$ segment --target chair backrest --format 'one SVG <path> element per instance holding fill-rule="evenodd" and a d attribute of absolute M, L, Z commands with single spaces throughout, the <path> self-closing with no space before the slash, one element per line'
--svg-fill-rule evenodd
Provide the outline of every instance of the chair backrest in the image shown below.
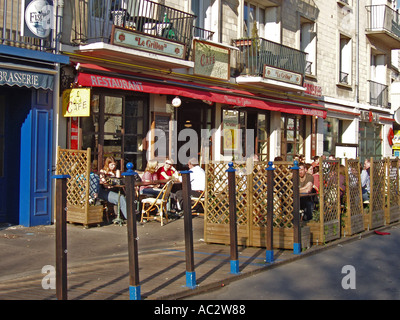
<path fill-rule="evenodd" d="M 172 180 L 171 180 L 167 182 L 164 186 L 161 192 L 163 192 L 164 189 L 164 193 L 162 195 L 162 201 L 167 201 L 169 197 L 170 192 L 171 192 L 174 181 Z"/>

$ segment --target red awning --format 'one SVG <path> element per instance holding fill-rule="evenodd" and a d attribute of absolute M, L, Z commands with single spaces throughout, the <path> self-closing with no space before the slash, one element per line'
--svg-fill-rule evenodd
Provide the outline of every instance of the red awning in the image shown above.
<path fill-rule="evenodd" d="M 222 87 L 198 85 L 187 82 L 164 79 L 140 79 L 135 77 L 135 79 L 129 78 L 129 74 L 122 77 L 116 77 L 105 74 L 96 74 L 80 72 L 78 76 L 78 84 L 85 87 L 100 87 L 149 93 L 179 96 L 219 103 L 245 107 L 249 107 L 267 110 L 278 111 L 286 113 L 316 116 L 326 118 L 327 111 L 322 105 L 290 100 L 275 100 L 262 97 L 247 91 L 227 89 Z M 96 71 L 107 71 L 116 72 L 113 70 L 96 66 Z"/>

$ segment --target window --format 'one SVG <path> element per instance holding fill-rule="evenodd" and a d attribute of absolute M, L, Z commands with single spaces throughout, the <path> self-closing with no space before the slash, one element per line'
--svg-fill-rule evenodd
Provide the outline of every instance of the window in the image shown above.
<path fill-rule="evenodd" d="M 374 123 L 366 122 L 360 122 L 359 127 L 359 144 L 360 160 L 362 164 L 366 158 L 374 157 L 372 158 L 376 159 L 382 159 L 382 143 L 381 132 L 382 126 Z"/>
<path fill-rule="evenodd" d="M 340 119 L 327 117 L 324 121 L 323 126 L 324 126 L 323 143 L 323 154 L 327 156 L 328 156 L 333 153 L 334 155 L 336 146 L 337 143 L 341 143 L 342 129 L 342 123 Z"/>
<path fill-rule="evenodd" d="M 306 52 L 307 56 L 306 57 L 306 75 L 316 75 L 316 62 L 317 34 L 315 29 L 316 27 L 315 23 L 301 18 L 300 39 L 300 50 Z"/>
<path fill-rule="evenodd" d="M 351 39 L 343 35 L 340 35 L 340 41 L 339 64 L 339 82 L 340 84 L 351 85 L 351 79 L 352 59 L 352 53 L 351 46 L 352 42 Z"/>
<path fill-rule="evenodd" d="M 208 0 L 191 0 L 191 13 L 195 15 L 196 17 L 194 21 L 194 25 L 199 28 L 201 28 L 215 32 L 215 26 L 218 19 L 217 18 L 215 10 L 213 10 L 214 1 Z"/>
<path fill-rule="evenodd" d="M 243 20 L 243 37 L 247 37 L 251 38 L 257 35 L 260 37 L 265 37 L 267 29 L 266 27 L 267 19 L 267 13 L 265 8 L 262 8 L 255 4 L 250 3 L 245 1 L 244 3 Z M 270 17 L 271 19 L 275 20 L 274 18 Z"/>

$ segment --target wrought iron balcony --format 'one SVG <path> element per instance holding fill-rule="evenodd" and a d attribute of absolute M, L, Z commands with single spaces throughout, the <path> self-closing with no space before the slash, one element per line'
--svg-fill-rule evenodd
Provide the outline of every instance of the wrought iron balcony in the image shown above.
<path fill-rule="evenodd" d="M 21 1 L 17 0 L 0 0 L 0 44 L 19 48 L 56 53 L 56 36 L 58 33 L 57 27 L 60 18 L 57 11 L 59 7 L 55 6 L 50 6 L 54 11 L 50 13 L 51 17 L 47 15 L 47 18 L 37 22 L 38 28 L 42 27 L 43 28 L 40 36 L 28 36 L 25 30 L 25 36 L 21 36 L 21 10 Z M 45 27 L 41 26 L 41 21 L 46 22 L 47 23 Z M 55 11 L 56 19 L 52 18 Z"/>
<path fill-rule="evenodd" d="M 306 69 L 306 53 L 262 38 L 253 39 L 249 38 L 247 39 L 239 39 L 233 40 L 233 46 L 236 46 L 239 50 L 239 72 L 241 76 L 245 76 L 263 77 L 265 72 L 265 66 L 271 67 L 275 70 L 286 71 L 290 73 L 285 73 L 285 78 L 292 74 L 300 75 L 301 81 L 298 85 L 302 85 Z M 280 81 L 286 81 L 283 77 Z"/>
<path fill-rule="evenodd" d="M 400 49 L 400 16 L 398 12 L 386 5 L 372 5 L 366 6 L 367 14 L 367 25 L 366 32 L 367 36 L 377 42 L 381 42 L 388 46 L 392 49 Z"/>
<path fill-rule="evenodd" d="M 369 81 L 370 87 L 370 104 L 374 106 L 379 106 L 385 108 L 389 108 L 388 97 L 388 86 L 383 84 L 372 81 Z"/>
<path fill-rule="evenodd" d="M 187 56 L 188 58 L 192 40 L 196 31 L 200 35 L 204 35 L 204 31 L 198 30 L 194 28 L 194 23 L 195 16 L 191 14 L 148 0 L 120 0 L 98 1 L 74 0 L 75 5 L 71 14 L 72 24 L 71 44 L 76 45 L 81 45 L 98 42 L 110 43 L 113 25 L 119 27 L 136 32 L 184 44 L 187 46 Z M 205 36 L 209 36 L 208 32 Z"/>

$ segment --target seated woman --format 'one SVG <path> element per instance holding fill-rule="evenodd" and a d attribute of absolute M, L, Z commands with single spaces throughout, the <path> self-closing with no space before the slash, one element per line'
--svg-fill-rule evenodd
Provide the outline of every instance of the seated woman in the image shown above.
<path fill-rule="evenodd" d="M 170 179 L 172 178 L 176 180 L 178 179 L 178 174 L 177 170 L 173 167 L 173 163 L 171 160 L 167 159 L 165 162 L 164 166 L 161 166 L 157 171 L 157 175 L 159 180 Z"/>
<path fill-rule="evenodd" d="M 159 179 L 158 178 L 157 171 L 158 161 L 154 160 L 150 160 L 147 164 L 145 171 L 143 174 L 142 178 L 142 182 L 150 182 L 154 181 Z M 158 195 L 160 191 L 159 186 L 158 184 L 149 184 L 140 187 L 140 194 L 153 196 L 157 196 Z"/>
<path fill-rule="evenodd" d="M 118 199 L 119 197 L 120 207 L 124 219 L 126 219 L 126 200 L 124 195 L 119 195 L 119 193 L 112 190 L 114 188 L 110 182 L 110 178 L 116 177 L 116 171 L 117 165 L 113 157 L 107 157 L 105 161 L 104 167 L 100 170 L 99 175 L 100 181 L 100 185 L 98 197 L 99 198 L 115 205 L 118 205 Z"/>

